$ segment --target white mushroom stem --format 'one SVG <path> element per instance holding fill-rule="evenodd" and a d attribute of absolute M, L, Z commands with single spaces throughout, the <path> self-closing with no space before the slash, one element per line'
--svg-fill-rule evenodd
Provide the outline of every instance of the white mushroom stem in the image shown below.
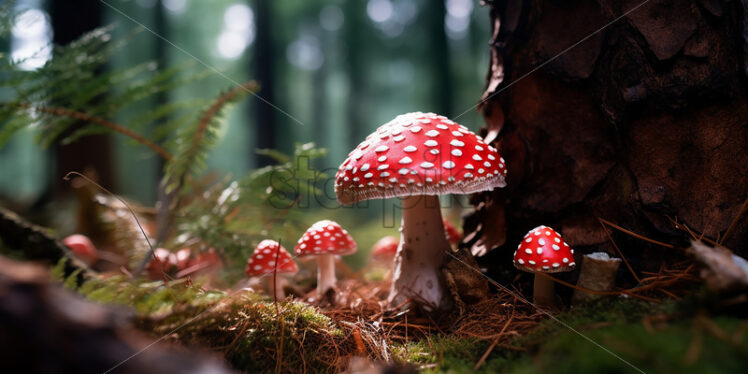
<path fill-rule="evenodd" d="M 544 274 L 536 273 L 534 278 L 533 301 L 534 304 L 541 307 L 553 307 L 556 305 L 555 296 L 555 290 L 554 281 Z"/>
<path fill-rule="evenodd" d="M 331 254 L 323 254 L 321 255 L 317 255 L 318 275 L 317 280 L 317 295 L 321 298 L 329 289 L 333 289 L 336 285 L 335 264 L 335 256 Z"/>
<path fill-rule="evenodd" d="M 273 296 L 275 300 L 281 300 L 285 299 L 286 295 L 285 296 L 284 288 L 287 283 L 287 281 L 281 276 L 279 274 L 275 280 L 273 274 L 268 274 L 270 275 L 265 276 L 266 282 L 266 287 L 268 295 Z"/>
<path fill-rule="evenodd" d="M 422 196 L 403 197 L 401 237 L 395 260 L 391 290 L 389 298 L 390 306 L 397 306 L 410 299 L 418 303 L 425 309 L 429 311 L 440 309 L 443 305 L 445 295 L 443 278 L 441 270 L 445 254 L 451 247 L 445 237 L 438 196 Z"/>

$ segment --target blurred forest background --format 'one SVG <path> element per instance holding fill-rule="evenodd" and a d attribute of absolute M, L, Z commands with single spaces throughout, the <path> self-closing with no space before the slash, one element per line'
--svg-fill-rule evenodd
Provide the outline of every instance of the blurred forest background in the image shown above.
<path fill-rule="evenodd" d="M 314 162 L 317 169 L 336 169 L 350 150 L 380 125 L 402 113 L 419 110 L 436 112 L 450 117 L 466 112 L 458 121 L 476 132 L 483 122 L 473 108 L 483 91 L 488 60 L 490 29 L 488 10 L 472 0 L 348 0 L 271 1 L 267 0 L 82 0 L 68 1 L 16 0 L 11 5 L 17 13 L 10 40 L 0 40 L 0 51 L 23 63 L 21 68 L 34 70 L 55 56 L 49 44 L 65 45 L 95 28 L 111 25 L 113 40 L 122 39 L 128 43 L 107 67 L 114 70 L 150 62 L 153 74 L 174 67 L 186 68 L 209 77 L 174 89 L 141 104 L 154 107 L 171 101 L 210 100 L 216 93 L 252 79 L 260 84 L 259 98 L 248 96 L 230 111 L 217 145 L 208 160 L 209 171 L 239 177 L 272 161 L 255 150 L 269 147 L 289 154 L 297 143 L 313 142 L 330 151 L 326 157 Z M 16 135 L 0 151 L 0 200 L 31 216 L 50 207 L 73 208 L 72 187 L 61 178 L 67 171 L 94 171 L 99 181 L 113 192 L 151 206 L 157 201 L 163 165 L 153 152 L 127 138 L 108 135 L 87 136 L 71 144 L 42 149 L 34 139 L 33 129 Z M 371 202 L 366 209 L 357 208 L 355 213 L 319 211 L 309 219 L 352 217 L 362 232 L 359 246 L 366 249 L 383 233 L 382 218 L 398 226 L 397 211 L 389 215 L 382 202 Z M 66 218 L 60 222 L 41 222 L 66 232 L 75 228 Z M 127 112 L 110 120 L 125 124 Z M 361 253 L 352 262 L 363 262 L 366 253 Z M 334 200 L 331 182 L 326 196 Z"/>

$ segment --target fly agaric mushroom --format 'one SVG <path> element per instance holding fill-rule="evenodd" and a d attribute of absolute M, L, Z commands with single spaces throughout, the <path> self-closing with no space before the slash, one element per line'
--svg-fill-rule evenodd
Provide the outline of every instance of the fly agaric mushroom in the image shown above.
<path fill-rule="evenodd" d="M 88 264 L 90 264 L 98 260 L 98 251 L 88 237 L 78 234 L 74 234 L 63 239 L 63 244 L 69 248 L 74 254 Z"/>
<path fill-rule="evenodd" d="M 395 260 L 395 270 L 389 299 L 390 305 L 398 305 L 408 299 L 422 300 L 424 309 L 441 308 L 445 294 L 441 271 L 445 253 L 452 249 L 445 237 L 438 195 L 447 194 L 468 194 L 505 186 L 506 165 L 495 149 L 465 127 L 437 114 L 416 112 L 402 115 L 383 125 L 356 148 L 342 164 L 336 174 L 335 189 L 339 201 L 345 205 L 364 200 L 397 197 L 403 197 L 402 221 L 400 245 Z"/>
<path fill-rule="evenodd" d="M 152 258 L 151 258 L 146 267 L 148 274 L 150 279 L 157 280 L 164 278 L 164 274 L 168 273 L 175 264 L 169 250 L 164 248 L 156 248 L 153 252 Z"/>
<path fill-rule="evenodd" d="M 315 223 L 302 235 L 294 249 L 298 257 L 311 256 L 316 256 L 318 269 L 317 292 L 318 298 L 322 298 L 329 289 L 333 289 L 336 283 L 335 266 L 335 255 L 349 255 L 355 253 L 357 249 L 356 243 L 346 230 L 341 227 L 338 223 L 328 220 L 323 220 Z"/>
<path fill-rule="evenodd" d="M 538 226 L 526 234 L 514 254 L 514 264 L 518 269 L 528 272 L 535 273 L 533 295 L 534 303 L 541 306 L 553 306 L 555 303 L 554 282 L 538 273 L 554 273 L 571 271 L 576 264 L 573 255 L 573 250 L 561 237 L 559 233 L 547 226 Z"/>
<path fill-rule="evenodd" d="M 399 243 L 399 241 L 396 237 L 392 236 L 384 236 L 374 244 L 371 251 L 371 255 L 375 260 L 383 262 L 390 262 L 395 257 Z"/>
<path fill-rule="evenodd" d="M 453 245 L 458 245 L 462 238 L 461 234 L 455 227 L 452 223 L 445 219 L 443 219 L 443 222 L 445 230 L 445 234 L 448 241 Z"/>
<path fill-rule="evenodd" d="M 298 267 L 287 250 L 276 241 L 270 240 L 263 240 L 256 247 L 251 257 L 248 261 L 245 270 L 245 274 L 250 277 L 264 277 L 268 293 L 276 299 L 284 299 L 285 295 L 283 288 L 284 278 L 277 277 L 274 275 L 292 275 L 298 272 Z"/>

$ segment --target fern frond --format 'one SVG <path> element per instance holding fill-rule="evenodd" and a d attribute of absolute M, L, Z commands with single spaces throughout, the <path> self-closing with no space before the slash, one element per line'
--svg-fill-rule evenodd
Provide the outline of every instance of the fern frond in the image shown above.
<path fill-rule="evenodd" d="M 200 119 L 194 126 L 186 128 L 178 134 L 175 156 L 172 161 L 166 165 L 165 178 L 166 191 L 170 193 L 181 187 L 188 172 L 200 172 L 203 168 L 208 152 L 215 143 L 217 133 L 222 123 L 222 114 L 229 105 L 234 103 L 247 93 L 256 91 L 258 87 L 256 83 L 252 81 L 236 87 L 217 97 L 208 109 L 204 111 Z"/>

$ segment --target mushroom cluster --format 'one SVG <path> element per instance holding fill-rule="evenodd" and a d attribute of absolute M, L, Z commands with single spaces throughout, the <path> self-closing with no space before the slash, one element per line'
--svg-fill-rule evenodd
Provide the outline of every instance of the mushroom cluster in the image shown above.
<path fill-rule="evenodd" d="M 506 168 L 505 162 L 495 149 L 465 127 L 437 114 L 416 112 L 399 116 L 380 127 L 353 150 L 339 168 L 335 180 L 335 190 L 338 200 L 345 205 L 368 199 L 403 197 L 401 238 L 395 261 L 395 267 L 389 301 L 391 306 L 410 300 L 418 300 L 425 310 L 439 310 L 445 303 L 444 281 L 441 270 L 445 255 L 451 248 L 445 237 L 438 196 L 444 194 L 468 194 L 505 186 Z"/>

